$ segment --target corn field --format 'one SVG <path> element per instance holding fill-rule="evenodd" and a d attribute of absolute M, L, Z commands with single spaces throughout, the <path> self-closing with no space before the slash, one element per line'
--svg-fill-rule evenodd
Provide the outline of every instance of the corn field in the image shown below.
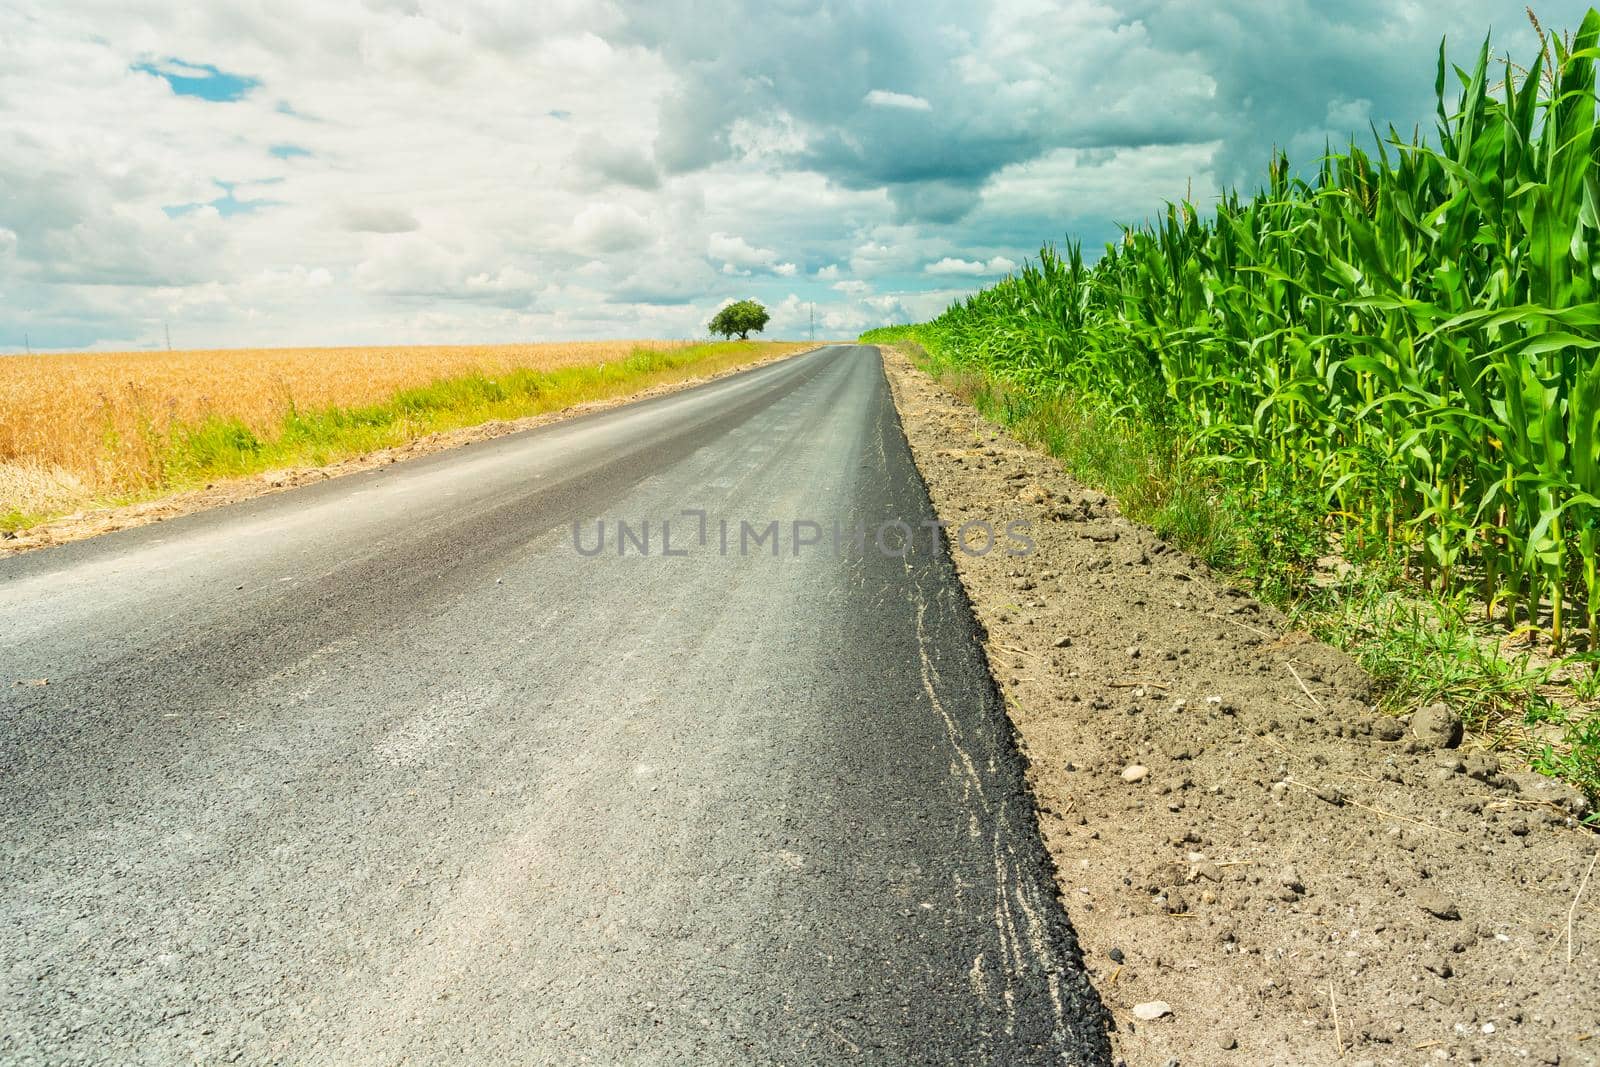
<path fill-rule="evenodd" d="M 1493 59 L 1487 41 L 1470 71 L 1450 66 L 1440 46 L 1437 138 L 1404 140 L 1391 128 L 1370 154 L 1357 146 L 1327 156 L 1309 180 L 1293 176 L 1286 158 L 1273 158 L 1267 186 L 1248 200 L 1226 193 L 1208 219 L 1187 202 L 1170 206 L 1155 224 L 1131 229 L 1091 267 L 1076 247 L 1043 250 L 1037 263 L 958 304 L 919 332 L 925 343 L 948 358 L 977 364 L 1027 391 L 1096 398 L 1124 417 L 1173 425 L 1237 485 L 1296 484 L 1319 494 L 1342 537 L 1393 544 L 1421 566 L 1423 579 L 1441 589 L 1480 588 L 1485 604 L 1511 627 L 1543 629 L 1560 649 L 1581 623 L 1593 648 L 1600 633 L 1600 303 L 1600 139 L 1596 130 L 1596 69 L 1600 14 L 1591 10 L 1573 39 L 1551 36 L 1526 68 Z"/>

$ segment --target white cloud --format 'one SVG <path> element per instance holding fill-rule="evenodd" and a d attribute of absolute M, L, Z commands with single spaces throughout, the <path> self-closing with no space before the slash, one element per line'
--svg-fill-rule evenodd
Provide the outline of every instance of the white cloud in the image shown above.
<path fill-rule="evenodd" d="M 619 144 L 600 134 L 588 134 L 579 142 L 575 159 L 589 174 L 606 181 L 645 190 L 653 190 L 660 185 L 660 173 L 642 145 L 632 144 Z"/>
<path fill-rule="evenodd" d="M 521 309 L 532 305 L 537 294 L 540 280 L 524 265 L 503 260 L 495 251 L 471 250 L 442 244 L 421 234 L 403 234 L 378 239 L 374 253 L 355 268 L 354 281 L 360 290 L 393 298 L 450 299 L 482 302 Z"/>
<path fill-rule="evenodd" d="M 404 233 L 418 229 L 419 224 L 415 216 L 407 209 L 371 204 L 355 204 L 344 206 L 339 214 L 338 220 L 341 227 L 347 231 L 385 234 Z"/>
<path fill-rule="evenodd" d="M 925 267 L 926 274 L 953 274 L 975 276 L 980 276 L 986 273 L 985 267 L 982 262 L 964 260 L 952 257 L 947 257 Z"/>
<path fill-rule="evenodd" d="M 589 254 L 614 253 L 636 249 L 651 242 L 654 236 L 652 225 L 639 212 L 624 204 L 602 202 L 589 205 L 580 212 L 573 223 L 573 234 L 576 247 Z"/>
<path fill-rule="evenodd" d="M 1470 38 L 1496 21 L 1496 46 L 1527 56 L 1528 31 L 1489 0 L 1446 5 L 1288 5 L 1265 16 L 1251 0 L 1065 0 L 930 1 L 923 6 L 837 5 L 826 20 L 800 4 L 759 8 L 768 32 L 734 50 L 708 46 L 703 11 L 684 0 L 556 0 L 521 6 L 500 0 L 286 0 L 279 5 L 11 2 L 0 10 L 0 352 L 21 346 L 137 346 L 161 342 L 164 319 L 181 345 L 246 345 L 702 334 L 710 308 L 733 296 L 812 303 L 831 331 L 928 313 L 1012 268 L 1039 241 L 1071 234 L 1092 250 L 1190 188 L 1200 204 L 1279 143 L 1304 160 L 1353 127 L 1430 122 L 1432 54 L 1443 31 Z M 173 79 L 209 78 L 213 67 L 254 84 L 227 104 L 175 94 Z M 1587 3 L 1549 0 L 1551 24 L 1575 25 Z M 727 0 L 715 16 L 735 24 L 757 8 Z M 825 78 L 814 75 L 817 54 L 834 57 Z"/>
<path fill-rule="evenodd" d="M 334 283 L 333 273 L 324 267 L 310 268 L 297 264 L 288 270 L 268 269 L 260 272 L 250 280 L 258 291 L 274 290 L 283 291 L 306 288 L 320 288 Z M 184 294 L 198 291 L 204 288 L 216 299 L 224 300 L 228 297 L 226 287 L 214 283 L 207 287 L 174 288 L 170 291 L 174 300 L 181 299 Z"/>
<path fill-rule="evenodd" d="M 946 257 L 924 267 L 926 273 L 936 275 L 962 275 L 976 277 L 991 276 L 1009 273 L 1017 268 L 1017 264 L 1012 260 L 1003 256 L 994 256 L 986 262 L 978 260 L 966 260 L 954 257 Z"/>
<path fill-rule="evenodd" d="M 919 96 L 878 89 L 873 89 L 863 98 L 863 102 L 871 107 L 930 112 L 933 108 L 928 100 Z"/>
<path fill-rule="evenodd" d="M 1068 223 L 1091 221 L 1110 237 L 1112 231 L 1106 224 L 1115 221 L 1138 221 L 1155 211 L 1163 202 L 1191 195 L 1196 203 L 1205 204 L 1215 196 L 1214 160 L 1220 144 L 1212 143 L 1130 149 L 1063 149 L 999 171 L 984 189 L 970 222 L 975 229 L 1008 228 L 1020 219 L 1037 219 L 1049 213 Z"/>
<path fill-rule="evenodd" d="M 915 225 L 879 225 L 871 228 L 850 252 L 848 262 L 850 272 L 860 277 L 873 277 L 884 274 L 901 273 L 917 269 L 921 264 L 949 251 L 950 243 L 947 238 L 935 236 Z"/>
<path fill-rule="evenodd" d="M 725 268 L 769 268 L 777 262 L 778 254 L 770 249 L 754 247 L 741 236 L 720 232 L 710 234 L 707 244 L 707 254 L 713 261 L 721 261 Z"/>

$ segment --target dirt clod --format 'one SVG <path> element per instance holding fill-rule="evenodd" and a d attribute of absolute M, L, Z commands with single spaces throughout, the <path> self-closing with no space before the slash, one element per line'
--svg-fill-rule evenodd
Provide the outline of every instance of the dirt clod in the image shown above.
<path fill-rule="evenodd" d="M 1461 720 L 1445 703 L 1433 703 L 1419 710 L 1413 717 L 1411 725 L 1412 732 L 1419 741 L 1431 748 L 1453 749 L 1460 745 L 1463 738 L 1463 725 Z"/>
<path fill-rule="evenodd" d="M 1372 736 L 1376 739 L 1383 742 L 1395 742 L 1403 739 L 1405 734 L 1405 726 L 1396 719 L 1387 717 L 1377 718 L 1372 727 Z"/>
<path fill-rule="evenodd" d="M 1506 782 L 1522 796 L 1533 801 L 1546 803 L 1565 812 L 1575 819 L 1583 819 L 1591 813 L 1592 806 L 1587 796 L 1576 789 L 1566 784 L 1534 772 L 1521 772 L 1509 775 Z"/>

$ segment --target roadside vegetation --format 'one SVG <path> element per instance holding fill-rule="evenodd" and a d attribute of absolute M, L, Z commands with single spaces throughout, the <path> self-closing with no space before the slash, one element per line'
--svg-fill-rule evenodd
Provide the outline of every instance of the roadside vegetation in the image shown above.
<path fill-rule="evenodd" d="M 751 332 L 761 332 L 770 319 L 770 315 L 761 303 L 748 299 L 729 304 L 718 311 L 708 324 L 709 333 L 731 339 L 736 333 L 740 340 L 746 340 Z"/>
<path fill-rule="evenodd" d="M 1190 202 L 1171 204 L 1153 225 L 1130 228 L 1091 265 L 1077 246 L 1042 249 L 1039 260 L 924 325 L 869 332 L 864 341 L 917 341 L 928 365 L 986 412 L 1057 455 L 1081 478 L 1115 493 L 1128 513 L 1292 609 L 1309 629 L 1352 650 L 1385 686 L 1395 711 L 1443 698 L 1484 738 L 1524 753 L 1535 766 L 1600 793 L 1600 152 L 1595 96 L 1600 14 L 1591 10 L 1574 38 L 1541 32 L 1546 47 L 1525 66 L 1492 58 L 1488 41 L 1467 70 L 1439 59 L 1437 136 L 1405 140 L 1391 127 L 1373 146 L 1329 153 L 1306 179 L 1275 156 L 1264 187 L 1249 199 L 1228 191 L 1206 215 Z"/>
<path fill-rule="evenodd" d="M 16 531 L 85 507 L 133 502 L 269 470 L 322 465 L 407 442 L 430 433 L 551 412 L 720 371 L 801 348 L 799 344 L 746 342 L 686 343 L 599 342 L 595 343 L 447 348 L 263 350 L 14 357 L 0 362 L 0 531 Z"/>

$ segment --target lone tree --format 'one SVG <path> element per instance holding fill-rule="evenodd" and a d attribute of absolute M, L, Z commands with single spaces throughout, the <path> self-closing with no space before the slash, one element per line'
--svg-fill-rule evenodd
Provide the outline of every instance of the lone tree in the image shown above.
<path fill-rule="evenodd" d="M 709 323 L 709 331 L 713 334 L 719 334 L 728 339 L 736 333 L 742 341 L 748 338 L 749 333 L 762 331 L 770 317 L 766 309 L 759 303 L 753 300 L 742 300 L 722 308 Z"/>

